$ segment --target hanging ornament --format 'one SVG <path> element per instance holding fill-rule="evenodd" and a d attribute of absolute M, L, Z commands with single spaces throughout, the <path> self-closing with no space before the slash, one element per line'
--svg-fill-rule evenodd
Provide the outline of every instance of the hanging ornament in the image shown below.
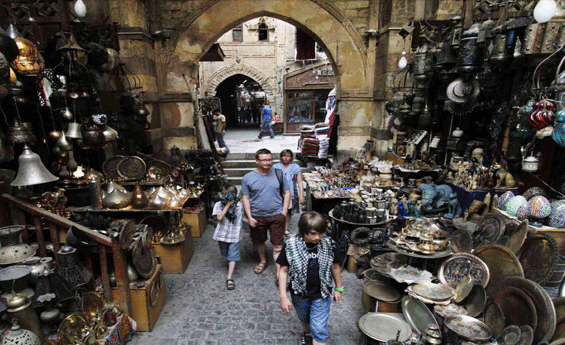
<path fill-rule="evenodd" d="M 85 17 L 87 12 L 86 7 L 83 1 L 84 0 L 77 0 L 74 5 L 74 9 L 75 13 L 77 16 L 82 18 Z"/>

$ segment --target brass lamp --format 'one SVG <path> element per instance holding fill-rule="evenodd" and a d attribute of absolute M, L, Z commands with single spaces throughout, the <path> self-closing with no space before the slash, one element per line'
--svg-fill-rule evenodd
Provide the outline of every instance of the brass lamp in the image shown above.
<path fill-rule="evenodd" d="M 23 153 L 18 157 L 19 167 L 17 175 L 13 182 L 12 181 L 11 186 L 28 186 L 52 182 L 58 180 L 59 178 L 53 175 L 43 164 L 38 154 L 34 153 L 27 145 L 24 145 Z"/>

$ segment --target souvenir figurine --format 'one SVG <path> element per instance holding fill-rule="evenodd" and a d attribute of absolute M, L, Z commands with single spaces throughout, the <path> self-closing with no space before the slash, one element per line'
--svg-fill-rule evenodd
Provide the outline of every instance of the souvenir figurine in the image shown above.
<path fill-rule="evenodd" d="M 443 216 L 446 218 L 454 219 L 456 218 L 460 218 L 463 213 L 462 208 L 457 198 L 457 194 L 455 193 L 451 193 L 450 195 L 450 199 L 448 205 L 448 213 Z"/>
<path fill-rule="evenodd" d="M 447 184 L 444 184 L 440 185 L 434 186 L 437 193 L 437 196 L 434 203 L 435 208 L 439 208 L 444 206 L 448 204 L 451 198 L 451 195 L 453 192 L 452 188 L 448 185 Z"/>

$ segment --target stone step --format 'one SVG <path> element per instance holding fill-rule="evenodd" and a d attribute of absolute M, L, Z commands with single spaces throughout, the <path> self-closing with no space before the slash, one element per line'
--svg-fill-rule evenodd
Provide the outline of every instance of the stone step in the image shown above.
<path fill-rule="evenodd" d="M 256 164 L 255 160 L 236 160 L 228 159 L 230 160 L 222 161 L 221 163 L 224 168 L 224 169 L 229 168 L 240 168 L 238 167 L 245 168 L 249 168 L 247 167 L 255 168 Z"/>

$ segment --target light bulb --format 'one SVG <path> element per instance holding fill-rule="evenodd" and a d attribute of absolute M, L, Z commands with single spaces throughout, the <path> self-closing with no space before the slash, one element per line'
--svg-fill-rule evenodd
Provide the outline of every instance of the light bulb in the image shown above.
<path fill-rule="evenodd" d="M 402 54 L 402 56 L 398 62 L 398 66 L 400 69 L 404 69 L 406 67 L 408 62 L 406 57 L 406 53 L 403 49 Z"/>
<path fill-rule="evenodd" d="M 75 14 L 79 17 L 85 17 L 87 12 L 86 7 L 83 1 L 84 0 L 76 0 L 74 7 Z"/>
<path fill-rule="evenodd" d="M 534 19 L 539 23 L 544 23 L 549 21 L 556 13 L 557 9 L 557 5 L 555 0 L 540 0 L 535 7 L 533 13 Z"/>

